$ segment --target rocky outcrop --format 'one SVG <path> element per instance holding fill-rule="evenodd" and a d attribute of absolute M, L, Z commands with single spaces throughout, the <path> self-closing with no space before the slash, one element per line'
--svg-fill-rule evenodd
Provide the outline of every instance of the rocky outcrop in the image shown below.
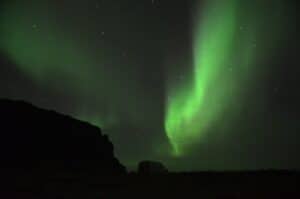
<path fill-rule="evenodd" d="M 93 172 L 105 174 L 121 174 L 126 172 L 125 167 L 121 165 L 114 155 L 113 146 L 106 135 L 102 134 L 101 129 L 84 122 L 75 119 L 55 112 L 41 109 L 22 101 L 0 100 L 0 156 L 1 160 L 0 169 L 4 170 L 7 169 L 42 171 L 46 170 L 50 172 L 60 171 L 75 172 Z"/>
<path fill-rule="evenodd" d="M 162 163 L 154 161 L 143 161 L 139 163 L 138 168 L 138 173 L 143 174 L 148 174 L 163 173 L 167 173 L 168 171 L 168 170 Z"/>

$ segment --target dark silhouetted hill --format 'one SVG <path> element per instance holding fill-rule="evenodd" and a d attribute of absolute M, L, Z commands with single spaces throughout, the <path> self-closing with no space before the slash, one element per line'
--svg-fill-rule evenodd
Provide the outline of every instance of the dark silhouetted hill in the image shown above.
<path fill-rule="evenodd" d="M 112 175 L 126 173 L 125 169 L 114 156 L 113 147 L 107 136 L 103 135 L 100 129 L 89 124 L 58 113 L 37 108 L 25 102 L 6 100 L 0 100 L 0 198 L 59 198 L 82 199 L 117 198 L 199 198 L 218 198 L 222 199 L 229 198 L 253 199 L 274 198 L 300 198 L 299 187 L 300 172 L 296 171 L 278 171 L 274 170 L 256 171 L 209 172 L 179 173 L 170 172 L 164 173 L 166 169 L 161 163 L 153 161 L 144 161 L 139 164 L 139 173 L 134 173 L 123 175 Z M 147 175 L 140 175 L 140 173 L 147 173 Z"/>
<path fill-rule="evenodd" d="M 114 156 L 113 146 L 106 135 L 103 135 L 100 129 L 89 124 L 55 112 L 41 109 L 22 101 L 15 101 L 3 99 L 0 102 L 0 155 L 1 161 L 0 168 L 2 171 L 9 170 L 23 171 L 22 170 L 45 173 L 50 172 L 87 172 L 109 174 L 121 174 L 126 172 L 125 169 Z"/>

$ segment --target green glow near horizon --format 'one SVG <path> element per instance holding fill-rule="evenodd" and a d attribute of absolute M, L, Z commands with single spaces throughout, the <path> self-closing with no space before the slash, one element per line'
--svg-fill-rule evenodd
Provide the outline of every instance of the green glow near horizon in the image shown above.
<path fill-rule="evenodd" d="M 33 0 L 29 2 L 16 2 L 6 1 L 3 5 L 0 15 L 0 48 L 11 60 L 17 66 L 19 71 L 35 83 L 42 86 L 45 90 L 49 89 L 57 91 L 58 90 L 67 96 L 73 97 L 76 105 L 72 108 L 73 113 L 69 113 L 78 118 L 89 122 L 99 127 L 106 128 L 116 121 L 118 109 L 120 102 L 120 95 L 128 101 L 132 100 L 133 104 L 137 104 L 131 94 L 124 97 L 124 93 L 133 92 L 128 90 L 119 88 L 120 82 L 124 81 L 128 84 L 132 85 L 133 80 L 120 73 L 118 69 L 118 60 L 111 61 L 114 56 L 114 52 L 110 46 L 106 45 L 101 39 L 101 34 L 94 29 L 94 24 L 87 19 L 81 16 L 71 16 L 65 13 L 64 9 L 56 11 L 51 2 Z M 88 31 L 82 31 L 77 29 L 82 28 L 91 29 Z M 95 41 L 97 41 L 98 47 L 95 46 Z M 82 20 L 78 22 L 78 17 Z"/>
<path fill-rule="evenodd" d="M 161 99 L 158 92 L 145 89 L 149 82 L 141 82 L 140 74 L 145 72 L 140 66 L 139 55 L 134 55 L 136 51 L 135 46 L 130 44 L 145 42 L 145 46 L 149 45 L 144 37 L 136 38 L 136 35 L 142 35 L 142 33 L 132 33 L 136 28 L 136 23 L 127 23 L 131 20 L 135 20 L 134 16 L 119 12 L 108 5 L 101 8 L 92 8 L 93 1 L 75 3 L 71 0 L 58 2 L 37 0 L 19 1 L 8 0 L 1 2 L 0 13 L 0 50 L 11 63 L 12 67 L 27 81 L 37 87 L 33 97 L 31 92 L 24 92 L 17 97 L 43 107 L 52 109 L 88 122 L 99 127 L 110 136 L 116 147 L 116 153 L 125 161 L 129 161 L 136 154 L 130 154 L 123 148 L 127 148 L 126 143 L 135 144 L 132 140 L 141 139 L 138 134 L 148 134 L 148 141 L 156 143 L 143 148 L 147 154 L 155 153 L 160 139 L 164 138 L 162 120 L 163 122 Z M 124 136 L 127 131 L 129 138 L 123 141 Z M 123 17 L 110 17 L 118 14 Z M 117 5 L 121 2 L 112 2 Z M 149 63 L 144 65 L 149 68 Z M 153 95 L 157 99 L 152 99 Z M 130 139 L 132 135 L 135 139 Z"/>
<path fill-rule="evenodd" d="M 241 34 L 240 22 L 238 18 L 239 10 L 237 0 L 230 0 L 228 1 L 208 1 L 206 6 L 202 9 L 201 16 L 197 16 L 194 32 L 194 51 L 193 69 L 190 84 L 187 83 L 174 88 L 169 89 L 169 100 L 167 104 L 165 126 L 166 133 L 173 147 L 174 155 L 183 155 L 188 147 L 194 143 L 199 142 L 206 132 L 222 114 L 229 105 L 239 100 L 238 88 L 242 83 L 241 78 L 245 78 L 254 72 L 254 47 L 251 41 L 256 39 L 256 28 L 247 23 L 249 30 Z"/>
<path fill-rule="evenodd" d="M 93 98 L 93 100 L 103 101 L 103 97 L 93 94 L 99 90 L 103 91 L 104 85 L 98 82 L 109 82 L 112 88 L 114 85 L 110 80 L 105 69 L 104 53 L 104 49 L 98 49 L 94 52 L 91 52 L 88 41 L 85 34 L 80 38 L 77 33 L 64 27 L 64 23 L 57 22 L 58 13 L 51 12 L 52 8 L 50 2 L 44 1 L 31 1 L 31 3 L 21 2 L 17 3 L 8 1 L 3 5 L 3 9 L 0 15 L 1 25 L 1 30 L 0 47 L 6 54 L 16 65 L 21 72 L 34 82 L 40 85 L 45 89 L 61 90 L 64 94 L 73 96 L 81 103 L 79 107 L 73 107 L 74 111 L 73 115 L 79 119 L 87 121 L 99 127 L 102 127 L 111 122 L 111 118 L 104 117 L 102 113 L 96 113 L 98 110 L 93 110 L 87 105 L 91 103 L 88 99 Z M 113 95 L 112 89 L 108 91 L 110 95 Z M 114 106 L 110 104 L 106 107 Z"/>

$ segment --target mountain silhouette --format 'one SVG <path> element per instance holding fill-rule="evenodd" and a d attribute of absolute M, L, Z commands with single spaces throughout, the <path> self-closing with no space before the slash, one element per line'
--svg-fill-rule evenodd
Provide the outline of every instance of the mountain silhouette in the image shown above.
<path fill-rule="evenodd" d="M 283 171 L 257 171 L 249 172 L 245 171 L 219 172 L 168 172 L 166 167 L 162 163 L 155 161 L 141 161 L 138 166 L 138 172 L 127 174 L 125 168 L 114 156 L 113 146 L 106 135 L 102 134 L 101 129 L 82 121 L 52 111 L 41 109 L 22 101 L 0 100 L 0 172 L 1 177 L 0 184 L 0 198 L 96 198 L 196 198 L 234 198 L 299 198 L 299 190 L 297 182 L 299 176 L 299 172 Z"/>
<path fill-rule="evenodd" d="M 80 121 L 68 116 L 60 114 L 54 111 L 41 109 L 23 101 L 15 101 L 4 99 L 0 99 L 0 152 L 1 162 L 0 167 L 3 171 L 12 170 L 21 171 L 25 170 L 34 172 L 41 171 L 41 173 L 58 172 L 90 172 L 104 174 L 121 174 L 126 172 L 125 168 L 117 159 L 114 155 L 113 145 L 109 140 L 107 135 L 102 134 L 101 129 L 88 123 Z"/>

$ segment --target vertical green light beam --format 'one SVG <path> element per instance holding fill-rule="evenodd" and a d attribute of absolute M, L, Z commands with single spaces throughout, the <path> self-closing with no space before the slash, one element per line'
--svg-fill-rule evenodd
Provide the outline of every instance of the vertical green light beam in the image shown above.
<path fill-rule="evenodd" d="M 200 139 L 205 132 L 213 123 L 224 110 L 236 92 L 235 86 L 237 82 L 235 71 L 239 70 L 249 64 L 252 59 L 252 51 L 246 44 L 241 51 L 237 53 L 238 59 L 232 59 L 233 52 L 236 48 L 235 36 L 239 28 L 237 20 L 237 9 L 238 5 L 236 0 L 229 0 L 227 1 L 209 1 L 201 12 L 201 16 L 197 16 L 194 32 L 194 46 L 193 53 L 194 59 L 193 74 L 191 84 L 186 84 L 174 89 L 168 93 L 170 99 L 167 103 L 165 126 L 166 133 L 173 147 L 174 155 L 181 155 L 188 146 Z"/>

